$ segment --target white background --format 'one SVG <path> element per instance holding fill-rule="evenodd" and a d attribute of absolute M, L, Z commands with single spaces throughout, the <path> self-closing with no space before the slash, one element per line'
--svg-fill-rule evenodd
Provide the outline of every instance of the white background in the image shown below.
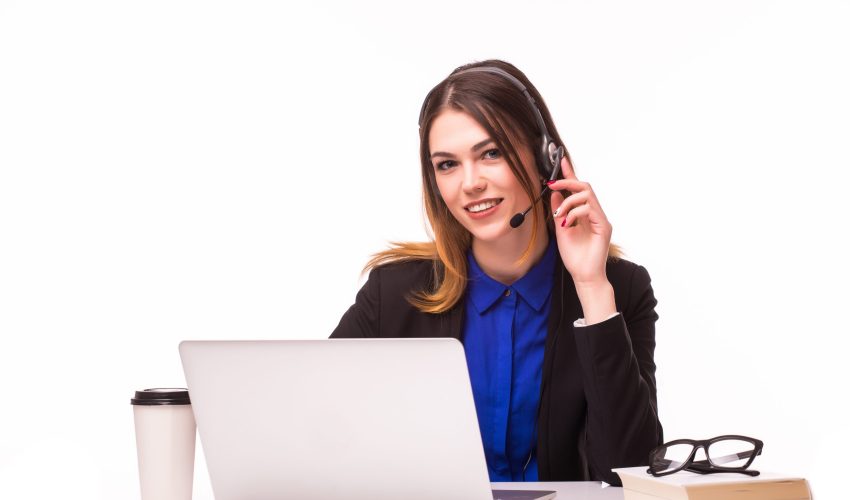
<path fill-rule="evenodd" d="M 740 433 L 762 438 L 766 444 L 756 468 L 805 475 L 820 498 L 839 497 L 850 439 L 847 408 L 847 233 L 850 118 L 850 4 L 824 1 L 604 2 L 313 2 L 311 6 L 269 2 L 82 0 L 78 1 L 0 0 L 0 443 L 0 498 L 138 498 L 131 398 L 134 389 L 184 384 L 176 345 L 183 339 L 325 338 L 364 282 L 359 272 L 370 255 L 391 241 L 425 238 L 418 172 L 417 114 L 426 92 L 459 64 L 497 57 L 516 64 L 539 88 L 574 159 L 579 178 L 592 182 L 628 258 L 649 268 L 658 301 L 657 354 L 660 416 L 668 439 Z M 205 467 L 199 454 L 195 497 L 211 495 Z"/>

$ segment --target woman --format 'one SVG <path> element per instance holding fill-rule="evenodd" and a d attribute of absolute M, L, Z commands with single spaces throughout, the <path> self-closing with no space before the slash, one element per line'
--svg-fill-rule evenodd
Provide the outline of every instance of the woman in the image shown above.
<path fill-rule="evenodd" d="M 420 117 L 420 151 L 425 205 L 434 240 L 426 243 L 402 243 L 376 255 L 368 264 L 369 278 L 331 337 L 454 337 L 463 341 L 491 481 L 527 481 L 600 480 L 620 485 L 611 468 L 645 464 L 650 450 L 662 442 L 662 430 L 657 415 L 654 354 L 655 300 L 646 269 L 618 257 L 620 251 L 610 243 L 611 227 L 590 185 L 578 180 L 542 98 L 521 71 L 504 61 L 491 60 L 459 67 L 427 95 Z M 531 221 L 523 223 L 523 214 L 531 213 Z"/>

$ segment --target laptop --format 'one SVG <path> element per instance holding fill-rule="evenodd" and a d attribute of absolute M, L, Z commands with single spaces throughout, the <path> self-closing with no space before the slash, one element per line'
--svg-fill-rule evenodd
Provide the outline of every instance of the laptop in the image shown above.
<path fill-rule="evenodd" d="M 273 341 L 185 341 L 180 344 L 180 354 L 215 498 L 219 500 L 278 499 L 460 500 L 491 500 L 499 498 L 547 500 L 555 497 L 555 491 L 491 491 L 463 348 L 455 338 L 429 339 L 345 339 Z"/>

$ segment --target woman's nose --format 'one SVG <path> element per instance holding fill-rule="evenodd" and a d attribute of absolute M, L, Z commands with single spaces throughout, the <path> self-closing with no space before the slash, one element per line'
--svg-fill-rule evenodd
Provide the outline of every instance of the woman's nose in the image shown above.
<path fill-rule="evenodd" d="M 473 164 L 469 165 L 464 165 L 463 190 L 467 193 L 473 193 L 483 191 L 486 186 L 486 180 L 481 176 L 478 168 Z"/>

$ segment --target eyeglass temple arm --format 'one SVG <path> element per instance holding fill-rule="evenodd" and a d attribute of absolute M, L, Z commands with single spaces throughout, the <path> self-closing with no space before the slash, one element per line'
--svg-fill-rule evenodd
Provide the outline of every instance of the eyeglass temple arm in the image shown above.
<path fill-rule="evenodd" d="M 750 458 L 755 452 L 755 450 L 750 450 L 742 452 L 731 454 L 719 457 L 712 457 L 711 461 L 715 464 L 720 464 L 727 463 L 742 459 Z M 696 460 L 691 463 L 698 466 L 704 465 L 709 466 L 711 465 L 707 459 L 705 460 Z M 757 454 L 761 454 L 761 450 L 759 450 Z"/>
<path fill-rule="evenodd" d="M 685 469 L 700 474 L 707 474 L 725 472 L 733 472 L 745 474 L 751 476 L 758 476 L 761 472 L 753 470 L 723 471 L 725 470 L 715 468 L 708 460 L 696 460 L 686 466 Z M 751 450 L 743 452 L 718 457 L 712 457 L 713 464 L 721 464 L 752 457 L 753 454 L 760 455 L 761 449 L 756 454 L 755 450 Z"/>

